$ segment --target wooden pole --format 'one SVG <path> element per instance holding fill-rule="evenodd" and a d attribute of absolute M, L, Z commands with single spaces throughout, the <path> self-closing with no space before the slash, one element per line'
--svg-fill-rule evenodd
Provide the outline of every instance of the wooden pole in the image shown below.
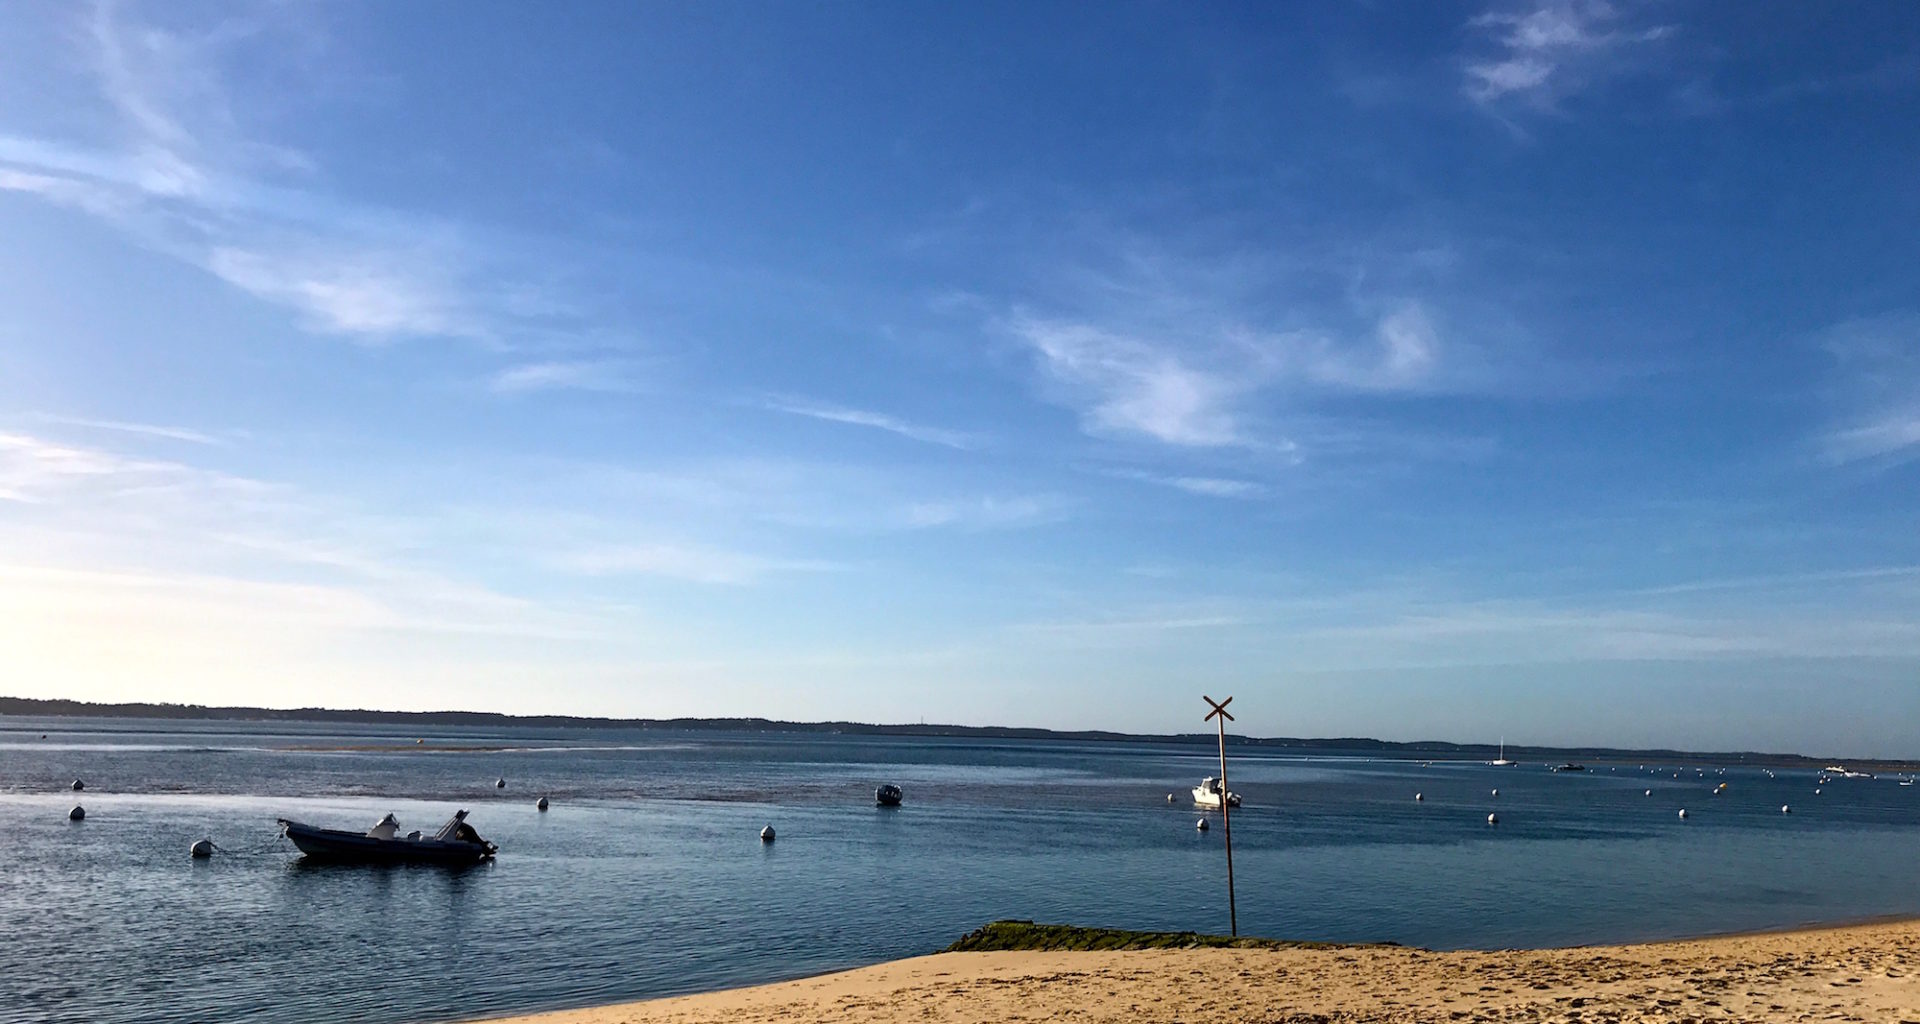
<path fill-rule="evenodd" d="M 1219 740 L 1223 825 L 1225 844 L 1230 916 L 1230 934 L 1237 938 L 1237 909 L 1235 900 L 1230 817 L 1230 789 L 1228 784 L 1224 746 L 1224 733 L 1225 715 L 1219 717 Z"/>
<path fill-rule="evenodd" d="M 1225 709 L 1233 701 L 1231 696 L 1219 702 L 1214 702 L 1211 697 L 1203 694 L 1203 699 L 1213 708 L 1206 717 L 1218 720 L 1220 771 L 1220 797 L 1225 843 L 1230 916 L 1230 934 L 1237 937 L 1237 908 L 1235 896 L 1231 844 L 1230 805 L 1231 790 L 1228 783 L 1224 743 L 1224 723 L 1234 717 Z"/>

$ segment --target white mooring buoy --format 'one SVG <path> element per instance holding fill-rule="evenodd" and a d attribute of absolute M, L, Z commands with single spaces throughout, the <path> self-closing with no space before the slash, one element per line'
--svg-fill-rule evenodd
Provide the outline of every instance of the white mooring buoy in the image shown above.
<path fill-rule="evenodd" d="M 1678 817 L 1681 819 L 1685 819 L 1688 817 L 1688 813 L 1686 809 L 1682 809 L 1678 811 Z"/>
<path fill-rule="evenodd" d="M 213 842 L 206 837 L 193 842 L 190 846 L 190 857 L 194 859 L 206 859 L 211 857 L 215 848 Z"/>
<path fill-rule="evenodd" d="M 1652 795 L 1652 791 L 1648 788 L 1644 793 L 1645 796 L 1649 797 Z"/>
<path fill-rule="evenodd" d="M 1414 798 L 1416 802 L 1424 802 L 1424 793 L 1416 793 Z"/>
<path fill-rule="evenodd" d="M 1817 788 L 1815 791 L 1815 795 L 1817 796 L 1822 794 L 1823 790 Z"/>
<path fill-rule="evenodd" d="M 1791 810 L 1790 805 L 1783 805 L 1781 808 L 1781 814 L 1790 814 Z"/>
<path fill-rule="evenodd" d="M 1497 825 L 1499 820 L 1497 814 L 1490 813 L 1487 818 L 1487 824 L 1492 825 Z"/>
<path fill-rule="evenodd" d="M 545 812 L 550 806 L 548 798 L 544 795 L 537 800 L 535 805 L 537 810 Z"/>
<path fill-rule="evenodd" d="M 1499 796 L 1499 790 L 1496 788 L 1491 791 L 1491 795 L 1496 798 Z"/>
<path fill-rule="evenodd" d="M 1175 803 L 1175 795 L 1169 792 L 1166 799 L 1169 804 Z"/>
<path fill-rule="evenodd" d="M 70 821 L 77 822 L 82 821 L 85 817 L 85 811 L 82 806 L 75 805 L 70 811 L 68 816 Z"/>
<path fill-rule="evenodd" d="M 760 832 L 760 839 L 764 842 L 773 842 L 775 839 L 775 831 L 769 823 Z"/>
<path fill-rule="evenodd" d="M 1208 820 L 1203 818 L 1197 820 L 1195 828 L 1199 831 L 1207 831 L 1210 827 Z"/>

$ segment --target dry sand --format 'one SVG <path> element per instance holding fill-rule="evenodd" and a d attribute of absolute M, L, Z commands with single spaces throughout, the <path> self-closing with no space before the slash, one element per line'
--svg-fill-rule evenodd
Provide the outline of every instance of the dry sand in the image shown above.
<path fill-rule="evenodd" d="M 513 1018 L 531 1024 L 625 1024 L 629 1022 L 953 1022 L 957 1024 L 1028 1021 L 1473 1022 L 1524 1022 L 1920 1021 L 1920 921 L 1626 946 L 1501 952 L 1433 952 L 1393 947 L 944 953 L 803 980 L 715 993 Z"/>

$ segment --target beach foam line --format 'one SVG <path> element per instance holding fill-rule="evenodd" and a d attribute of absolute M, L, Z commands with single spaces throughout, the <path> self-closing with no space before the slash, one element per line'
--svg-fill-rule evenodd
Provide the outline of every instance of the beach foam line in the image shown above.
<path fill-rule="evenodd" d="M 771 1024 L 776 1021 L 869 1024 L 915 1020 L 961 1024 L 1056 1020 L 1077 1022 L 1268 1021 L 1333 1024 L 1432 1020 L 1473 1024 L 1514 1021 L 1553 1024 L 1610 1020 L 1920 1020 L 1920 923 L 1912 920 L 1630 945 L 1538 950 L 1435 952 L 1406 947 L 1285 944 L 1268 946 L 947 952 L 805 979 L 726 991 L 508 1018 L 514 1024 Z"/>

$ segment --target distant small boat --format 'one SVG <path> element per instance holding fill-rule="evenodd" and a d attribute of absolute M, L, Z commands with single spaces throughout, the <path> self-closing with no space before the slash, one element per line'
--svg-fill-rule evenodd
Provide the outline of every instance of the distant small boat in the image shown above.
<path fill-rule="evenodd" d="M 1898 785 L 1902 787 L 1911 787 L 1915 784 L 1913 778 L 1907 777 L 1899 781 Z"/>
<path fill-rule="evenodd" d="M 497 850 L 496 845 L 481 838 L 465 820 L 468 812 L 462 809 L 430 837 L 416 831 L 404 836 L 399 835 L 397 820 L 390 814 L 364 833 L 320 828 L 287 819 L 278 819 L 284 835 L 308 858 L 324 860 L 401 863 L 472 864 L 492 858 Z"/>
<path fill-rule="evenodd" d="M 1827 766 L 1825 771 L 1828 775 L 1846 778 L 1860 778 L 1871 779 L 1875 777 L 1870 773 L 1853 771 L 1841 766 Z"/>
<path fill-rule="evenodd" d="M 1565 763 L 1556 766 L 1552 766 L 1550 770 L 1557 773 L 1562 772 L 1587 772 L 1588 770 L 1585 766 L 1575 763 Z"/>
<path fill-rule="evenodd" d="M 903 798 L 902 790 L 896 784 L 882 784 L 876 791 L 875 800 L 877 805 L 891 807 L 901 805 Z"/>
<path fill-rule="evenodd" d="M 1491 766 L 1502 767 L 1515 765 L 1517 763 L 1506 759 L 1504 752 L 1504 737 L 1502 737 L 1500 743 L 1500 753 L 1497 759 L 1489 763 Z"/>
<path fill-rule="evenodd" d="M 1239 794 L 1226 791 L 1221 784 L 1220 780 L 1214 777 L 1206 777 L 1201 784 L 1193 789 L 1192 793 L 1195 804 L 1204 807 L 1221 807 L 1223 804 L 1228 807 L 1237 807 L 1241 805 L 1241 798 Z"/>

